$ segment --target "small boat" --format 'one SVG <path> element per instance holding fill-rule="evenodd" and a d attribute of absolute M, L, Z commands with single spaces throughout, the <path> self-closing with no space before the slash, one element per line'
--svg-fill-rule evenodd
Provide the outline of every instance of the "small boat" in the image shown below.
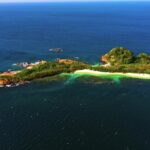
<path fill-rule="evenodd" d="M 53 48 L 48 50 L 50 51 L 48 52 L 53 52 L 58 53 L 59 52 L 63 52 L 63 49 L 61 48 Z"/>

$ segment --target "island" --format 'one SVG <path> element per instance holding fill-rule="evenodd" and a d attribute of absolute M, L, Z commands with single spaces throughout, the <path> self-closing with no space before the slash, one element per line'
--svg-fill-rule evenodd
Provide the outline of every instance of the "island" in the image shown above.
<path fill-rule="evenodd" d="M 57 59 L 54 61 L 49 61 L 41 60 L 34 63 L 23 63 L 22 68 L 23 69 L 17 70 L 8 70 L 10 71 L 0 73 L 0 87 L 11 87 L 16 86 L 30 82 L 38 79 L 42 79 L 47 77 L 62 76 L 73 76 L 77 77 L 82 76 L 92 76 L 104 78 L 115 77 L 116 79 L 121 78 L 133 78 L 146 79 L 150 79 L 150 55 L 145 53 L 141 53 L 137 55 L 134 55 L 132 51 L 122 47 L 118 47 L 112 49 L 107 53 L 99 57 L 100 62 L 99 65 L 95 65 L 84 62 L 78 60 L 70 59 Z"/>

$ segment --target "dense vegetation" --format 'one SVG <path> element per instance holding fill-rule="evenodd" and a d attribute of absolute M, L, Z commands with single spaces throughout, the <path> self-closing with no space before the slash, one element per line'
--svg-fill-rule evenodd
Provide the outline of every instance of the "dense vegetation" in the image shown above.
<path fill-rule="evenodd" d="M 97 71 L 110 72 L 116 72 L 131 73 L 145 73 L 150 74 L 150 64 L 119 64 L 121 65 L 107 66 L 108 67 L 102 66 L 94 67 L 91 69 Z"/>
<path fill-rule="evenodd" d="M 105 59 L 106 63 L 109 63 L 111 65 L 115 65 L 130 64 L 136 63 L 141 64 L 150 64 L 150 55 L 149 55 L 145 53 L 140 53 L 139 55 L 135 56 L 132 51 L 129 50 L 125 48 L 121 47 L 117 48 L 114 48 L 108 52 L 108 53 L 103 56 Z"/>
<path fill-rule="evenodd" d="M 31 69 L 25 69 L 21 71 L 22 72 L 16 74 L 15 76 L 11 77 L 6 76 L 0 77 L 0 79 L 4 79 L 11 83 L 15 83 L 29 81 L 36 79 L 47 77 L 53 76 L 57 75 L 61 73 L 67 73 L 74 72 L 76 70 L 84 69 L 89 68 L 89 65 L 81 62 L 75 62 L 71 64 L 60 63 L 54 62 L 47 62 L 44 64 L 42 64 L 35 66 Z"/>
<path fill-rule="evenodd" d="M 136 63 L 143 64 L 150 64 L 150 55 L 149 55 L 145 53 L 141 53 L 136 57 L 136 61 L 135 59 Z"/>
<path fill-rule="evenodd" d="M 131 51 L 121 47 L 119 48 L 114 48 L 108 52 L 108 53 L 104 55 L 105 59 L 112 65 L 124 64 L 128 64 L 133 62 L 133 53 Z"/>

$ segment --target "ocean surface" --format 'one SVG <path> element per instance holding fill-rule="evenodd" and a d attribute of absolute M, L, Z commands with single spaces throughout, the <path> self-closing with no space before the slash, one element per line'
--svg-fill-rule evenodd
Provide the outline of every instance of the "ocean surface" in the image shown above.
<path fill-rule="evenodd" d="M 0 150 L 150 150 L 150 80 L 122 79 L 119 84 L 112 81 L 104 81 L 99 78 L 99 82 L 84 81 L 78 80 L 66 85 L 64 81 L 38 82 L 14 88 L 0 88 Z M 95 64 L 99 62 L 99 57 L 114 47 L 122 46 L 134 51 L 135 55 L 142 51 L 150 54 L 150 2 L 123 2 L 103 3 L 67 3 L 11 4 L 0 4 L 0 72 L 12 68 L 12 64 L 24 61 L 34 62 L 39 59 L 52 60 L 59 58 L 70 58 L 79 57 L 79 59 Z M 64 49 L 63 53 L 51 54 L 48 50 L 56 47 L 60 47 Z"/>

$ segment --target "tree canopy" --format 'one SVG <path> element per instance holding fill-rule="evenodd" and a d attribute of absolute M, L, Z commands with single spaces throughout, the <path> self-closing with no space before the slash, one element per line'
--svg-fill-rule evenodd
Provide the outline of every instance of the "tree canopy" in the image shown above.
<path fill-rule="evenodd" d="M 145 53 L 140 53 L 136 58 L 136 62 L 142 64 L 150 64 L 150 55 L 149 55 Z"/>
<path fill-rule="evenodd" d="M 120 48 L 114 48 L 112 49 L 106 54 L 104 56 L 107 61 L 107 63 L 110 63 L 112 65 L 124 64 L 128 64 L 133 62 L 134 58 L 132 51 L 129 50 L 122 47 L 118 47 Z"/>

